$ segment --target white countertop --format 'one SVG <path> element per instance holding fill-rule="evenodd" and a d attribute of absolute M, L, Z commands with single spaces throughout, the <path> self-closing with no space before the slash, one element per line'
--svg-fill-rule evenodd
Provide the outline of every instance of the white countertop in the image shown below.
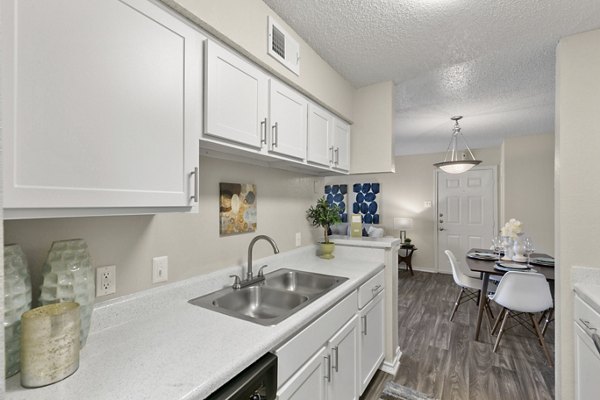
<path fill-rule="evenodd" d="M 336 244 L 343 245 L 360 247 L 377 248 L 389 248 L 400 245 L 400 239 L 395 237 L 384 237 L 380 238 L 362 237 L 357 237 L 334 235 L 330 235 L 330 240 Z"/>
<path fill-rule="evenodd" d="M 573 266 L 571 273 L 574 293 L 576 293 L 597 312 L 600 313 L 600 267 L 578 266 Z"/>
<path fill-rule="evenodd" d="M 97 399 L 203 399 L 261 356 L 274 348 L 343 298 L 363 282 L 383 268 L 383 263 L 337 258 L 325 261 L 314 256 L 313 246 L 258 260 L 256 264 L 269 262 L 267 273 L 283 267 L 349 277 L 346 282 L 275 326 L 266 327 L 189 304 L 187 300 L 209 293 L 231 283 L 228 274 L 240 272 L 241 267 L 235 266 L 212 273 L 123 297 L 97 305 L 92 316 L 92 328 L 85 347 L 80 354 L 80 365 L 75 374 L 58 383 L 35 389 L 24 389 L 19 384 L 20 374 L 6 380 L 6 399 L 78 399 L 92 400 Z"/>

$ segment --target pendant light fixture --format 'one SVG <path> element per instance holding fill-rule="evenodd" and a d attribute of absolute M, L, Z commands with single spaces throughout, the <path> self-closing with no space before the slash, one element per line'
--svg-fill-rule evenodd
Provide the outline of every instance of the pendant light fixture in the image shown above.
<path fill-rule="evenodd" d="M 459 120 L 463 118 L 462 116 L 455 116 L 450 119 L 455 121 L 450 142 L 443 162 L 432 164 L 436 167 L 447 173 L 454 174 L 459 174 L 468 171 L 473 167 L 481 163 L 481 160 L 476 160 L 473 154 L 467 144 L 461 132 L 461 129 L 459 125 Z M 462 157 L 466 157 L 463 159 L 459 159 L 459 155 L 457 151 L 457 143 L 459 135 L 464 143 L 466 150 L 470 156 L 470 159 L 463 153 Z"/>

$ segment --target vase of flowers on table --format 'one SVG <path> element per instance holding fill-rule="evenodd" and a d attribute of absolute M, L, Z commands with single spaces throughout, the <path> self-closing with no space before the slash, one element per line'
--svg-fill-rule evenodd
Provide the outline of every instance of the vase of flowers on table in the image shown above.
<path fill-rule="evenodd" d="M 527 260 L 520 251 L 522 246 L 519 245 L 519 239 L 523 234 L 523 228 L 522 223 L 518 220 L 511 218 L 501 229 L 501 236 L 503 237 L 504 253 L 504 257 L 501 259 L 507 261 L 512 260 L 516 261 Z M 518 254 L 514 254 L 516 250 Z"/>

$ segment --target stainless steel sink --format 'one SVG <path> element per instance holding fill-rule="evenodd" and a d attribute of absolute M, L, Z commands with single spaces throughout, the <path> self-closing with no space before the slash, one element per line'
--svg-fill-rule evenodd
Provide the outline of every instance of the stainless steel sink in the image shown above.
<path fill-rule="evenodd" d="M 308 300 L 308 297 L 292 292 L 284 292 L 264 286 L 250 286 L 232 292 L 213 300 L 212 304 L 217 307 L 222 308 L 256 319 L 269 319 L 278 317 L 285 314 Z"/>
<path fill-rule="evenodd" d="M 270 287 L 307 294 L 319 294 L 329 289 L 346 280 L 347 278 L 308 272 L 286 269 L 282 269 L 266 275 L 266 285 Z"/>
<path fill-rule="evenodd" d="M 238 318 L 254 322 L 265 326 L 277 324 L 339 285 L 348 279 L 344 277 L 321 274 L 295 270 L 284 268 L 269 274 L 265 275 L 265 281 L 236 290 L 229 287 L 188 301 L 192 304 Z"/>

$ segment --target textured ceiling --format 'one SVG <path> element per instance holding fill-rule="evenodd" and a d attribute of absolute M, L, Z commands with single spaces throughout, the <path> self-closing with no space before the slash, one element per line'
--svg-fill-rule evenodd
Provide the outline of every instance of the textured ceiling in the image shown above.
<path fill-rule="evenodd" d="M 554 132 L 554 97 L 555 51 L 559 38 L 600 27 L 600 0 L 263 0 L 287 22 L 331 65 L 357 87 L 388 80 L 395 81 L 395 153 L 399 155 L 444 151 L 448 145 L 452 124 L 451 115 L 464 115 L 461 125 L 469 145 L 474 148 L 499 145 L 504 137 Z"/>

